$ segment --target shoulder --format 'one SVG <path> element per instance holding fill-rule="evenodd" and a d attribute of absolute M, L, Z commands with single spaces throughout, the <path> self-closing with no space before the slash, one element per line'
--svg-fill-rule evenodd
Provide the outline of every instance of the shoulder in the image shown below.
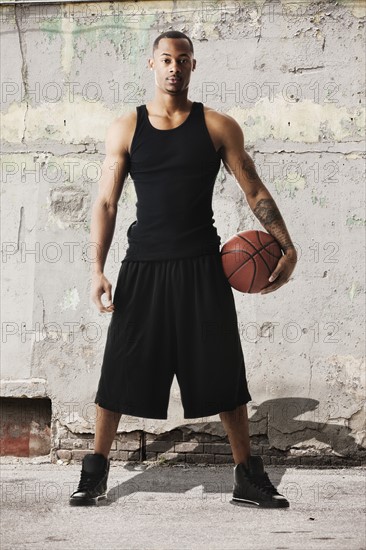
<path fill-rule="evenodd" d="M 206 124 L 211 135 L 216 138 L 216 142 L 221 146 L 222 146 L 233 140 L 241 142 L 243 138 L 243 132 L 238 122 L 231 116 L 225 113 L 223 113 L 212 108 L 207 105 L 204 105 L 204 115 Z"/>
<path fill-rule="evenodd" d="M 203 105 L 204 109 L 205 118 L 213 124 L 218 125 L 223 128 L 232 128 L 236 126 L 240 127 L 235 119 L 229 115 L 216 110 L 212 108 L 207 105 Z"/>
<path fill-rule="evenodd" d="M 109 126 L 108 131 L 112 133 L 121 133 L 119 132 L 127 133 L 135 128 L 137 119 L 137 113 L 136 108 L 129 111 L 121 115 L 113 120 Z"/>
<path fill-rule="evenodd" d="M 107 129 L 106 138 L 106 143 L 111 147 L 127 153 L 129 153 L 131 141 L 137 124 L 137 112 L 136 107 L 124 113 L 113 120 L 112 121 Z"/>

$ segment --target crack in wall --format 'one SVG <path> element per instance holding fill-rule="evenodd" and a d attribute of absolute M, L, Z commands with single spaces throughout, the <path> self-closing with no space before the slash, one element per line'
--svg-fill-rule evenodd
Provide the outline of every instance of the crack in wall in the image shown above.
<path fill-rule="evenodd" d="M 40 296 L 42 303 L 42 322 L 44 326 L 45 324 L 45 313 L 46 315 L 45 308 L 45 302 L 43 296 L 44 295 L 40 295 Z"/>
<path fill-rule="evenodd" d="M 14 15 L 15 23 L 17 28 L 19 40 L 19 46 L 21 55 L 22 63 L 21 69 L 22 81 L 24 89 L 24 100 L 26 104 L 26 108 L 23 121 L 24 123 L 23 134 L 21 140 L 23 144 L 25 140 L 26 127 L 26 123 L 27 115 L 29 107 L 28 99 L 29 95 L 29 91 L 27 79 L 28 77 L 28 68 L 25 57 L 25 52 L 26 48 L 24 38 L 24 33 L 21 32 L 18 15 L 18 11 L 23 9 L 15 4 L 15 10 Z"/>
<path fill-rule="evenodd" d="M 16 252 L 18 252 L 20 249 L 20 242 L 25 240 L 24 239 L 24 237 L 22 240 L 21 236 L 24 232 L 24 206 L 21 206 L 20 209 L 20 214 L 18 227 L 17 246 Z"/>
<path fill-rule="evenodd" d="M 314 71 L 320 69 L 324 69 L 325 67 L 323 64 L 322 66 L 306 67 L 296 67 L 296 65 L 294 69 L 289 69 L 289 71 L 287 72 L 294 73 L 301 73 L 304 71 Z"/>
<path fill-rule="evenodd" d="M 312 376 L 313 372 L 312 371 L 313 365 L 311 361 L 310 362 L 310 375 L 309 380 L 308 393 L 308 397 L 310 397 L 311 387 L 312 380 Z"/>

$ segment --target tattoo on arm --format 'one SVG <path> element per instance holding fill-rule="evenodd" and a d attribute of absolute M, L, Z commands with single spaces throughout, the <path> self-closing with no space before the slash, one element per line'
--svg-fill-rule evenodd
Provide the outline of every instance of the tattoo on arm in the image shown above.
<path fill-rule="evenodd" d="M 258 182 L 262 183 L 258 175 L 253 159 L 247 154 L 245 154 L 245 158 L 243 163 L 241 167 L 247 179 L 252 183 L 258 183 Z"/>
<path fill-rule="evenodd" d="M 287 230 L 284 221 L 274 200 L 272 199 L 260 199 L 256 204 L 253 210 L 253 212 L 257 218 L 262 224 L 278 241 L 284 251 L 291 249 L 295 249 Z"/>

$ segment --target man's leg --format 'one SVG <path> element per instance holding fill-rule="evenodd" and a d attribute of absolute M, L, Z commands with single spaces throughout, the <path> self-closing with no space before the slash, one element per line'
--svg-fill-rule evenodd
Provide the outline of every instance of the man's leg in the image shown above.
<path fill-rule="evenodd" d="M 81 505 L 98 504 L 99 500 L 107 499 L 107 481 L 109 472 L 110 464 L 108 457 L 114 437 L 115 437 L 121 413 L 117 413 L 103 408 L 97 404 L 97 412 L 95 432 L 95 446 L 94 453 L 87 453 L 83 458 L 81 475 L 78 487 L 70 496 L 69 503 L 72 505 Z"/>
<path fill-rule="evenodd" d="M 115 437 L 119 422 L 122 413 L 119 413 L 108 410 L 101 407 L 97 404 L 97 413 L 95 429 L 95 446 L 94 453 L 99 453 L 104 455 L 107 459 L 113 442 Z"/>
<path fill-rule="evenodd" d="M 244 404 L 231 411 L 227 411 L 219 413 L 222 422 L 228 436 L 232 451 L 235 464 L 243 463 L 247 466 L 250 453 L 249 424 L 248 423 L 247 406 Z"/>
<path fill-rule="evenodd" d="M 271 508 L 284 508 L 289 506 L 289 503 L 283 495 L 279 494 L 277 490 L 270 481 L 264 469 L 262 457 L 256 456 L 251 456 L 250 451 L 249 428 L 246 404 L 244 404 L 231 411 L 227 411 L 220 413 L 220 417 L 228 435 L 232 450 L 235 463 L 234 472 L 233 503 L 247 504 Z"/>

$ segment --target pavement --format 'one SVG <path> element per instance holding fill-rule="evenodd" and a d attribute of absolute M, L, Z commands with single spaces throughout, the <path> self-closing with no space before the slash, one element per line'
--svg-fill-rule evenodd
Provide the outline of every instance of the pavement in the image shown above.
<path fill-rule="evenodd" d="M 108 483 L 108 500 L 102 505 L 90 507 L 71 507 L 67 500 L 78 484 L 82 464 L 50 463 L 48 457 L 27 458 L 0 457 L 1 505 L 0 550 L 48 550 L 95 550 L 194 550 L 199 549 L 216 550 L 298 550 L 365 550 L 366 531 L 365 526 L 365 491 L 366 469 L 361 467 L 342 469 L 312 469 L 299 467 L 271 466 L 265 468 L 278 491 L 288 498 L 290 505 L 288 509 L 272 510 L 232 505 L 233 465 L 202 465 L 145 463 L 139 464 L 111 461 Z"/>

